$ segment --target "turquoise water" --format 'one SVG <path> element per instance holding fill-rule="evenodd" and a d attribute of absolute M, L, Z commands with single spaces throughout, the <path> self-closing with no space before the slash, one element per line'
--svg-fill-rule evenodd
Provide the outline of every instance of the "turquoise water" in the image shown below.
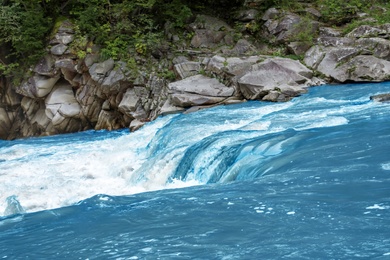
<path fill-rule="evenodd" d="M 111 132 L 91 131 L 75 134 L 0 142 L 0 259 L 264 259 L 389 259 L 390 253 L 390 105 L 370 101 L 370 95 L 390 92 L 390 83 L 314 87 L 306 94 L 287 103 L 271 103 L 253 102 L 212 108 L 185 115 L 173 115 L 162 117 L 134 133 L 124 130 Z"/>

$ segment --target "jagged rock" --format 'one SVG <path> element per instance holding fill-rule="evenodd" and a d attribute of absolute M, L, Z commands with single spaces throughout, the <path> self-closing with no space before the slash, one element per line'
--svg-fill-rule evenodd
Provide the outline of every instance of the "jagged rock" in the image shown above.
<path fill-rule="evenodd" d="M 61 56 L 62 55 L 67 51 L 68 47 L 67 45 L 60 43 L 62 44 L 58 44 L 54 46 L 50 49 L 51 54 L 58 56 Z"/>
<path fill-rule="evenodd" d="M 134 120 L 132 120 L 129 127 L 130 131 L 132 131 L 132 132 L 137 130 L 143 126 L 143 124 L 144 126 L 146 122 L 136 119 Z"/>
<path fill-rule="evenodd" d="M 45 55 L 38 63 L 35 67 L 34 70 L 35 73 L 45 76 L 52 77 L 56 76 L 59 72 L 57 68 L 56 70 L 55 63 L 55 61 L 52 56 L 48 55 Z"/>
<path fill-rule="evenodd" d="M 384 93 L 386 94 L 381 94 L 370 96 L 370 100 L 372 100 L 378 102 L 390 102 L 390 93 Z"/>
<path fill-rule="evenodd" d="M 120 91 L 121 87 L 120 83 L 125 80 L 125 76 L 123 72 L 120 67 L 119 67 L 112 69 L 108 74 L 103 80 L 101 84 L 102 89 L 103 93 L 107 94 L 111 94 L 116 93 Z"/>
<path fill-rule="evenodd" d="M 373 26 L 365 25 L 363 25 L 356 28 L 346 35 L 346 37 L 360 38 L 375 37 L 385 36 L 390 32 L 388 32 L 385 30 L 384 29 Z"/>
<path fill-rule="evenodd" d="M 118 107 L 120 112 L 121 111 L 123 114 L 130 115 L 131 115 L 131 113 L 136 111 L 137 108 L 140 104 L 140 99 L 136 94 L 134 89 L 132 88 L 131 88 L 127 90 L 122 99 Z"/>
<path fill-rule="evenodd" d="M 16 92 L 24 96 L 26 96 L 32 98 L 39 98 L 44 97 L 49 94 L 60 77 L 60 74 L 55 77 L 48 77 L 40 75 L 37 74 L 36 76 L 30 77 L 27 81 L 23 83 L 17 88 Z"/>
<path fill-rule="evenodd" d="M 46 108 L 46 114 L 48 118 L 52 120 L 53 125 L 56 126 L 60 124 L 65 118 L 80 118 L 81 107 L 74 96 L 73 90 L 71 85 L 64 81 L 59 81 L 56 85 L 51 93 L 47 97 L 45 100 Z"/>
<path fill-rule="evenodd" d="M 105 61 L 100 63 L 96 63 L 91 66 L 89 70 L 91 77 L 94 81 L 101 84 L 110 71 L 114 68 L 114 64 L 115 64 L 113 59 L 109 59 Z"/>
<path fill-rule="evenodd" d="M 305 34 L 309 33 L 314 34 L 318 31 L 320 24 L 319 22 L 312 20 L 304 21 L 305 25 L 302 26 L 303 22 L 302 18 L 298 15 L 291 13 L 282 14 L 277 16 L 275 15 L 264 15 L 262 19 L 267 21 L 263 25 L 266 30 L 267 34 L 271 35 L 275 37 L 275 43 L 284 43 L 292 41 L 297 37 L 297 35 L 305 33 Z M 275 16 L 277 18 L 267 18 Z M 269 11 L 271 12 L 270 14 L 274 12 Z M 310 32 L 307 31 L 310 30 Z"/>
<path fill-rule="evenodd" d="M 319 37 L 341 37 L 341 32 L 339 30 L 329 27 L 320 27 L 319 30 Z"/>
<path fill-rule="evenodd" d="M 181 80 L 182 79 L 198 74 L 201 69 L 201 64 L 198 62 L 192 62 L 189 61 L 185 62 L 174 65 L 174 70 L 178 77 L 179 76 Z"/>
<path fill-rule="evenodd" d="M 285 101 L 290 99 L 295 96 L 299 95 L 306 92 L 306 88 L 311 84 L 310 78 L 312 77 L 312 71 L 308 69 L 298 61 L 282 58 L 270 58 L 258 64 L 253 65 L 251 71 L 239 78 L 237 82 L 244 97 L 251 100 L 264 98 L 268 101 L 277 101 L 281 100 Z M 283 98 L 278 96 L 283 95 Z"/>
<path fill-rule="evenodd" d="M 81 106 L 82 112 L 85 117 L 89 119 L 88 120 L 93 126 L 98 120 L 98 119 L 101 109 L 102 111 L 102 106 L 105 100 L 101 97 L 101 94 L 99 94 L 99 88 L 96 86 L 90 81 L 89 82 L 78 89 L 76 93 L 76 99 L 79 103 Z"/>
<path fill-rule="evenodd" d="M 170 99 L 167 99 L 164 104 L 160 109 L 159 114 L 163 115 L 172 114 L 184 111 L 185 109 L 182 107 L 180 107 L 173 105 Z"/>
<path fill-rule="evenodd" d="M 55 60 L 54 66 L 57 68 L 61 69 L 65 69 L 69 71 L 76 72 L 76 68 L 75 67 L 76 65 L 74 60 L 70 59 L 61 59 L 56 61 Z"/>
<path fill-rule="evenodd" d="M 207 70 L 210 71 L 214 72 L 218 74 L 223 74 L 221 73 L 226 72 L 232 75 L 236 76 L 241 74 L 245 72 L 254 64 L 266 58 L 268 58 L 268 56 L 257 56 L 241 57 L 237 57 L 225 58 L 221 56 L 217 55 L 215 55 L 209 61 L 207 66 Z"/>
<path fill-rule="evenodd" d="M 278 18 L 279 17 L 281 13 L 275 8 L 270 8 L 263 14 L 262 19 L 264 21 L 273 20 Z"/>
<path fill-rule="evenodd" d="M 311 44 L 304 42 L 292 42 L 287 45 L 287 46 L 290 53 L 296 55 L 301 55 L 305 54 L 308 49 L 310 49 L 311 45 Z"/>
<path fill-rule="evenodd" d="M 214 17 L 203 15 L 198 15 L 194 23 L 190 24 L 190 28 L 194 31 L 195 35 L 193 37 L 191 41 L 191 46 L 197 48 L 210 48 L 214 47 L 218 44 L 224 44 L 229 39 L 224 39 L 228 32 L 232 30 L 230 26 L 226 23 Z"/>
<path fill-rule="evenodd" d="M 111 111 L 101 110 L 98 121 L 95 127 L 95 130 L 103 130 L 101 129 L 114 130 L 119 129 L 125 127 L 123 123 L 122 116 L 119 112 L 115 111 Z"/>
<path fill-rule="evenodd" d="M 256 48 L 250 43 L 246 40 L 245 39 L 241 39 L 239 40 L 238 40 L 234 47 L 230 50 L 225 51 L 224 53 L 225 53 L 228 55 L 237 56 L 241 56 L 245 54 L 250 54 L 256 52 Z"/>
<path fill-rule="evenodd" d="M 362 38 L 358 40 L 357 39 L 356 45 L 360 47 L 362 50 L 366 50 L 376 57 L 381 59 L 390 60 L 390 41 L 385 39 L 379 38 Z"/>
<path fill-rule="evenodd" d="M 45 110 L 47 109 L 43 100 L 39 100 L 33 99 L 26 97 L 25 96 L 22 100 L 21 105 L 22 109 L 23 109 L 29 124 L 35 126 L 35 128 L 39 132 L 34 134 L 38 134 L 41 132 L 53 132 L 54 134 L 53 126 L 50 119 L 47 116 Z M 28 136 L 27 134 L 23 134 L 22 136 Z"/>
<path fill-rule="evenodd" d="M 249 9 L 247 10 L 243 10 L 239 12 L 236 18 L 236 20 L 238 20 L 242 22 L 249 22 L 255 20 L 259 12 L 255 9 Z"/>
<path fill-rule="evenodd" d="M 7 139 L 10 130 L 13 122 L 14 116 L 14 114 L 13 113 L 9 113 L 6 109 L 0 106 L 0 138 L 3 139 Z"/>
<path fill-rule="evenodd" d="M 352 38 L 340 37 L 320 37 L 317 39 L 317 43 L 325 47 L 345 47 L 352 46 L 356 45 L 356 40 Z"/>
<path fill-rule="evenodd" d="M 340 70 L 347 70 L 347 80 L 358 82 L 368 82 L 366 81 L 375 82 L 380 82 L 390 80 L 390 62 L 385 60 L 380 59 L 373 56 L 366 56 L 360 55 L 355 57 L 345 64 L 341 66 Z"/>
<path fill-rule="evenodd" d="M 316 9 L 311 7 L 307 7 L 306 9 L 305 7 L 305 12 L 309 15 L 310 15 L 312 19 L 319 20 L 322 16 L 320 12 Z"/>

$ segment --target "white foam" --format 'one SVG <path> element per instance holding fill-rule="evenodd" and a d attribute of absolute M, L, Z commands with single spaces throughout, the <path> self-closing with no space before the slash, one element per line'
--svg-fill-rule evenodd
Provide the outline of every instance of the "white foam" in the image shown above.
<path fill-rule="evenodd" d="M 390 209 L 390 206 L 386 206 L 378 204 L 374 204 L 373 206 L 369 206 L 365 208 L 368 209 L 374 209 L 383 210 Z"/>
<path fill-rule="evenodd" d="M 327 117 L 324 119 L 310 124 L 306 126 L 294 128 L 296 130 L 303 130 L 315 128 L 333 127 L 336 126 L 344 125 L 348 124 L 349 120 L 344 117 L 338 116 L 340 117 Z"/>
<path fill-rule="evenodd" d="M 385 170 L 390 171 L 390 162 L 385 163 L 381 164 L 382 169 Z"/>

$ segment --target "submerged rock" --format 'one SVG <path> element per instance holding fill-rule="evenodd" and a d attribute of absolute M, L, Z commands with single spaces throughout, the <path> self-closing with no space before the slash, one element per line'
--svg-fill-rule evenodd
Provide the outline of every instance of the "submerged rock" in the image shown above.
<path fill-rule="evenodd" d="M 390 93 L 386 93 L 384 94 L 380 94 L 372 96 L 370 96 L 370 100 L 372 100 L 378 102 L 390 102 Z"/>

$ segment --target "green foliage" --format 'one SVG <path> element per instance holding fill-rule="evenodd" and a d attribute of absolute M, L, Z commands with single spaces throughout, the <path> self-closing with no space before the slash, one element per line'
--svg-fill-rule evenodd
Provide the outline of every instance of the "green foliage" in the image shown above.
<path fill-rule="evenodd" d="M 358 12 L 366 9 L 370 5 L 369 1 L 355 0 L 344 1 L 334 0 L 319 0 L 318 2 L 322 16 L 324 21 L 332 24 L 339 25 L 347 23 L 353 20 Z"/>

